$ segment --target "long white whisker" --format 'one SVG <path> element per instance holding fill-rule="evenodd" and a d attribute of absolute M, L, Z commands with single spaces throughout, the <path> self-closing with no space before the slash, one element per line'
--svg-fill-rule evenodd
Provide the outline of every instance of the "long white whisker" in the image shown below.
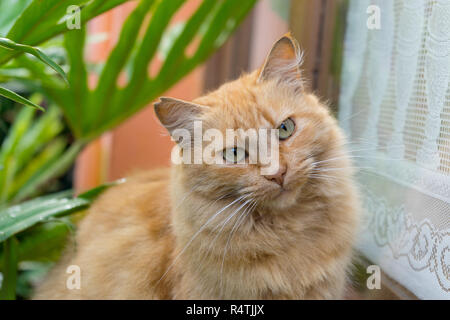
<path fill-rule="evenodd" d="M 316 167 L 311 170 L 312 173 L 319 172 L 336 171 L 347 170 L 350 168 L 340 167 Z M 373 167 L 371 167 L 365 166 L 367 167 L 352 166 L 352 168 L 357 169 L 373 169 Z"/>
<path fill-rule="evenodd" d="M 229 204 L 224 207 L 207 220 L 202 226 L 191 238 L 181 251 L 174 259 L 171 264 L 165 272 L 161 277 L 156 284 L 157 285 L 158 285 L 160 281 L 164 278 L 174 265 L 175 263 L 179 258 L 186 250 L 194 240 L 206 227 L 209 223 L 213 220 L 221 213 L 229 207 L 233 205 L 235 203 L 243 199 L 244 197 L 245 196 L 241 196 L 233 201 Z"/>
<path fill-rule="evenodd" d="M 222 287 L 223 279 L 223 273 L 225 257 L 228 249 L 228 247 L 235 232 L 239 227 L 244 220 L 245 218 L 251 211 L 254 207 L 256 203 L 253 199 L 250 204 L 251 205 L 246 208 L 235 222 L 226 243 L 222 260 L 221 267 L 221 285 Z"/>
<path fill-rule="evenodd" d="M 311 174 L 310 173 L 309 178 L 313 179 L 324 180 L 329 182 L 338 183 L 348 183 L 350 179 L 348 178 L 331 176 L 322 174 Z"/>
<path fill-rule="evenodd" d="M 324 160 L 311 163 L 313 164 L 311 165 L 318 165 L 316 164 L 324 163 L 336 160 L 345 159 L 354 159 L 358 158 L 367 159 L 371 159 L 386 160 L 386 158 L 374 157 L 366 156 L 362 156 L 344 155 L 346 156 L 342 156 Z M 397 159 L 391 158 L 388 160 L 397 161 L 401 161 L 404 159 Z"/>
<path fill-rule="evenodd" d="M 216 235 L 214 239 L 214 241 L 216 240 L 221 233 L 228 222 L 229 221 L 234 217 L 241 208 L 248 204 L 251 200 L 247 200 L 242 205 L 226 218 L 227 219 L 223 221 L 216 226 L 213 230 L 214 231 L 221 225 L 222 225 L 221 229 L 219 231 Z"/>

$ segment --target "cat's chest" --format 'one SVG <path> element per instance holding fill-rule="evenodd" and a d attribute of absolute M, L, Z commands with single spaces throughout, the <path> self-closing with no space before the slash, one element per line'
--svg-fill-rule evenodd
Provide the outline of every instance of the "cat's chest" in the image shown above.
<path fill-rule="evenodd" d="M 195 269 L 185 273 L 182 278 L 183 285 L 181 287 L 186 288 L 185 292 L 189 292 L 189 300 L 193 296 L 199 299 L 287 299 L 301 296 L 300 285 L 293 280 L 293 276 L 300 271 L 295 268 L 288 259 L 276 259 L 269 257 L 258 259 L 251 261 L 247 259 L 234 258 L 215 264 L 199 266 Z"/>

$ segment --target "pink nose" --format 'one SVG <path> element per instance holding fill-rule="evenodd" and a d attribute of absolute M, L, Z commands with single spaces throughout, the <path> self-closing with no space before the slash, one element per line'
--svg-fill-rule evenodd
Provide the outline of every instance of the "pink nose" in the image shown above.
<path fill-rule="evenodd" d="M 285 174 L 286 174 L 287 169 L 286 165 L 282 164 L 281 163 L 278 170 L 276 173 L 272 175 L 268 175 L 264 176 L 267 180 L 272 181 L 280 185 L 281 186 L 283 186 Z"/>

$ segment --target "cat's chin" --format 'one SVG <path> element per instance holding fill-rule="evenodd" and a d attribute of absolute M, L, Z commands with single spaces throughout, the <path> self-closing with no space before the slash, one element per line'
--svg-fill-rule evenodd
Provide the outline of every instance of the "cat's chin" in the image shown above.
<path fill-rule="evenodd" d="M 300 198 L 303 187 L 306 183 L 307 180 L 301 177 L 294 178 L 296 179 L 291 179 L 282 187 L 277 187 L 277 189 L 270 192 L 270 197 L 267 202 L 267 206 L 274 210 L 278 209 L 283 210 L 291 208 L 297 205 Z"/>
<path fill-rule="evenodd" d="M 266 203 L 266 207 L 272 210 L 281 210 L 288 209 L 295 206 L 298 202 L 299 194 L 300 190 L 298 188 L 294 189 L 279 188 L 276 192 L 273 192 L 270 198 Z"/>

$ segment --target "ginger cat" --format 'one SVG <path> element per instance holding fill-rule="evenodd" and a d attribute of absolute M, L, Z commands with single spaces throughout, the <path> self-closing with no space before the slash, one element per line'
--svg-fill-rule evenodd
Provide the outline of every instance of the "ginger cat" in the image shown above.
<path fill-rule="evenodd" d="M 345 138 L 326 106 L 304 88 L 300 70 L 301 55 L 297 41 L 288 34 L 276 42 L 261 68 L 191 102 L 165 98 L 155 105 L 155 112 L 162 124 L 173 134 L 175 129 L 192 130 L 194 120 L 202 121 L 203 130 L 214 128 L 225 134 L 226 129 L 270 128 L 279 130 L 279 167 L 273 174 L 261 175 L 261 164 L 176 164 L 170 169 L 155 170 L 129 178 L 125 183 L 108 190 L 95 202 L 79 226 L 76 249 L 70 249 L 37 291 L 35 299 L 342 299 L 345 290 L 358 223 L 359 207 L 357 192 L 352 179 L 352 166 L 345 148 Z M 69 275 L 66 270 L 69 265 L 78 265 L 81 271 L 81 289 L 67 289 L 66 282 Z M 232 160 L 246 157 L 246 151 L 227 144 L 221 155 Z"/>

